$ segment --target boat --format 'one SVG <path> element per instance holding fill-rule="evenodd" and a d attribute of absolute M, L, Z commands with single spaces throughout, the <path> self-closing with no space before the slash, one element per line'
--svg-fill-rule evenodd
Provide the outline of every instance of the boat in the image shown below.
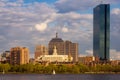
<path fill-rule="evenodd" d="M 52 74 L 55 75 L 56 74 L 55 71 L 54 69 Z"/>
<path fill-rule="evenodd" d="M 5 74 L 5 71 L 3 70 L 2 74 Z"/>

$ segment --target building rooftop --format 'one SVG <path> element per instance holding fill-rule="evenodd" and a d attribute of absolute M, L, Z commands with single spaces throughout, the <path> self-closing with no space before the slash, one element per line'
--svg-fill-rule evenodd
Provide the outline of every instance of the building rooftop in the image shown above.
<path fill-rule="evenodd" d="M 58 33 L 56 33 L 56 37 L 55 38 L 51 38 L 53 39 L 49 41 L 51 42 L 65 42 L 60 38 L 58 38 Z"/>

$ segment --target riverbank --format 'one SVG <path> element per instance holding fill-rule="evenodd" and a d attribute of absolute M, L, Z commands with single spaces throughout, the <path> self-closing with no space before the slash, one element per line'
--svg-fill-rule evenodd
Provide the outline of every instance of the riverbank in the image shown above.
<path fill-rule="evenodd" d="M 86 72 L 84 73 L 55 73 L 58 74 L 120 74 L 120 72 Z M 38 73 L 26 72 L 21 73 L 23 72 L 7 72 L 5 73 L 4 74 L 40 74 L 51 75 L 53 73 L 49 74 L 51 73 Z M 0 74 L 2 74 L 4 73 L 0 72 Z"/>
<path fill-rule="evenodd" d="M 34 74 L 32 73 L 37 74 L 51 74 L 53 71 L 54 69 L 56 73 L 59 74 L 89 74 L 87 73 L 92 74 L 105 74 L 107 73 L 110 74 L 108 73 L 113 74 L 119 74 L 120 72 L 120 65 L 113 66 L 108 64 L 103 65 L 89 66 L 82 64 L 67 65 L 65 64 L 55 65 L 51 64 L 47 66 L 39 64 L 34 64 L 36 65 L 32 64 L 17 65 L 1 64 L 0 65 L 0 70 L 1 74 L 3 74 L 2 71 L 3 73 L 3 69 L 5 73 L 20 74 L 27 74 L 31 73 Z"/>

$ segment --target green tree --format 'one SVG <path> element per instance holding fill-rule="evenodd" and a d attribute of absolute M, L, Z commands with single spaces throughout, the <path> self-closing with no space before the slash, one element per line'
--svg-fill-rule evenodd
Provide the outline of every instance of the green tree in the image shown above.
<path fill-rule="evenodd" d="M 90 71 L 89 70 L 88 66 L 85 65 L 81 63 L 80 63 L 78 64 L 77 65 L 78 69 L 79 67 L 79 72 L 82 73 Z"/>
<path fill-rule="evenodd" d="M 0 64 L 0 70 L 2 73 L 3 69 L 5 72 L 8 72 L 10 69 L 11 68 L 9 64 L 8 63 L 6 64 Z"/>
<path fill-rule="evenodd" d="M 36 64 L 35 66 L 34 64 L 34 72 L 41 73 L 45 72 L 44 71 L 44 66 L 40 64 Z"/>

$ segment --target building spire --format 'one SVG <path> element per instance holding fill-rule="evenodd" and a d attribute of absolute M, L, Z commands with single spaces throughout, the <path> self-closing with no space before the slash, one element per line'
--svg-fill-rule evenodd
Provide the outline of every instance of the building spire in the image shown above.
<path fill-rule="evenodd" d="M 101 4 L 103 4 L 103 1 L 101 0 Z"/>
<path fill-rule="evenodd" d="M 58 33 L 56 31 L 56 38 L 58 38 Z"/>

